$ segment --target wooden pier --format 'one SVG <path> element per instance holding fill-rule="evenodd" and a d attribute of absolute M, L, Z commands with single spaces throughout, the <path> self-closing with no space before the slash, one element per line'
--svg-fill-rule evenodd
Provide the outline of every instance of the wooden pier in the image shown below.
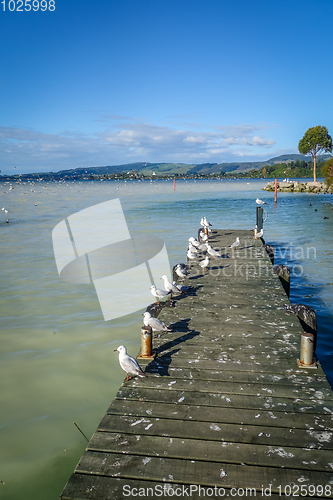
<path fill-rule="evenodd" d="M 185 284 L 193 287 L 192 293 L 175 298 L 175 307 L 164 307 L 159 316 L 166 324 L 174 323 L 173 331 L 155 335 L 153 346 L 159 356 L 153 361 L 139 361 L 149 377 L 123 383 L 94 434 L 61 496 L 62 500 L 145 498 L 187 498 L 256 497 L 285 498 L 292 495 L 307 498 L 333 498 L 333 404 L 332 390 L 319 363 L 317 369 L 298 368 L 296 361 L 299 357 L 301 326 L 297 317 L 285 313 L 284 304 L 290 304 L 278 276 L 272 271 L 273 267 L 261 240 L 254 240 L 252 231 L 235 231 L 219 230 L 212 233 L 211 245 L 222 250 L 225 257 L 211 259 L 207 274 L 195 267 Z M 241 245 L 237 251 L 228 248 L 240 236 Z"/>

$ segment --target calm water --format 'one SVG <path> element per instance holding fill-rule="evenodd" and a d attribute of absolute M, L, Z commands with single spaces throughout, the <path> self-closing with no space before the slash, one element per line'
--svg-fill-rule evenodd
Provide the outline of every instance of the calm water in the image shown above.
<path fill-rule="evenodd" d="M 333 301 L 332 255 L 333 241 L 333 196 L 278 193 L 278 204 L 274 206 L 274 194 L 260 191 L 267 181 L 178 181 L 174 192 L 173 181 L 44 183 L 13 185 L 14 189 L 9 191 L 9 183 L 0 188 L 1 203 L 9 212 L 0 211 L 0 264 L 1 274 L 0 293 L 1 321 L 0 368 L 1 402 L 0 439 L 0 498 L 7 500 L 57 500 L 87 443 L 72 422 L 77 423 L 86 435 L 90 438 L 124 378 L 113 350 L 120 344 L 126 344 L 131 355 L 136 355 L 140 344 L 141 311 L 109 322 L 104 321 L 93 285 L 74 285 L 60 281 L 55 264 L 51 236 L 54 226 L 68 215 L 98 203 L 119 197 L 130 231 L 147 235 L 155 234 L 165 241 L 171 265 L 185 260 L 188 236 L 196 236 L 201 217 L 206 215 L 216 228 L 237 229 L 252 229 L 255 224 L 255 200 L 257 196 L 267 201 L 268 218 L 265 224 L 265 241 L 278 247 L 276 263 L 286 263 L 293 271 L 290 301 L 308 304 L 316 310 L 319 334 L 317 351 L 332 385 L 333 379 L 333 337 L 332 333 Z"/>

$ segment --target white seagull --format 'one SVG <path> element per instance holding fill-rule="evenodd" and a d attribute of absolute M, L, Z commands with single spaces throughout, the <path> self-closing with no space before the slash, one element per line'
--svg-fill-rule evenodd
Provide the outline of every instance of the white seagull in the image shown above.
<path fill-rule="evenodd" d="M 192 289 L 192 287 L 191 286 L 187 286 L 181 285 L 176 283 L 176 281 L 173 281 L 173 285 L 178 288 L 178 289 L 181 293 L 185 293 Z"/>
<path fill-rule="evenodd" d="M 158 303 L 159 305 L 159 300 L 169 294 L 170 293 L 161 289 L 157 289 L 155 285 L 153 285 L 150 287 L 151 293 L 152 295 L 158 299 Z"/>
<path fill-rule="evenodd" d="M 205 245 L 206 247 L 206 249 L 209 254 L 210 255 L 214 257 L 222 257 L 220 253 L 212 248 L 210 244 L 207 241 Z"/>
<path fill-rule="evenodd" d="M 207 255 L 204 260 L 200 261 L 199 262 L 200 267 L 202 267 L 204 271 L 205 271 L 209 263 L 211 257 L 210 257 Z"/>
<path fill-rule="evenodd" d="M 255 234 L 254 238 L 257 239 L 259 239 L 263 236 L 264 232 L 263 228 L 256 234 Z"/>
<path fill-rule="evenodd" d="M 208 241 L 208 236 L 209 235 L 205 234 L 204 230 L 200 230 L 199 233 L 199 238 L 204 242 Z"/>
<path fill-rule="evenodd" d="M 190 249 L 191 245 L 195 247 L 198 251 L 205 252 L 207 249 L 205 244 L 198 241 L 193 237 L 189 238 L 189 240 L 190 244 L 189 247 Z"/>
<path fill-rule="evenodd" d="M 143 322 L 145 326 L 149 326 L 151 327 L 153 331 L 171 331 L 173 330 L 158 319 L 151 316 L 150 312 L 146 312 L 142 315 L 144 316 Z"/>
<path fill-rule="evenodd" d="M 209 222 L 208 221 L 206 217 L 204 217 L 203 220 L 204 226 L 209 227 L 207 226 L 211 226 L 213 225 Z"/>
<path fill-rule="evenodd" d="M 191 252 L 188 248 L 187 253 L 187 258 L 190 260 L 194 260 L 198 257 L 197 253 L 195 253 Z"/>
<path fill-rule="evenodd" d="M 189 241 L 189 245 L 188 250 L 192 253 L 198 253 L 198 248 L 195 246 L 190 242 Z"/>
<path fill-rule="evenodd" d="M 266 204 L 266 203 L 258 198 L 257 197 L 256 202 L 259 206 L 260 205 Z"/>
<path fill-rule="evenodd" d="M 200 244 L 200 243 L 196 238 L 192 237 L 191 238 L 190 236 L 189 241 L 194 247 L 198 248 Z"/>
<path fill-rule="evenodd" d="M 119 351 L 119 363 L 121 367 L 126 373 L 127 375 L 124 381 L 127 381 L 131 379 L 136 375 L 140 377 L 148 377 L 142 370 L 136 359 L 127 354 L 127 350 L 125 346 L 122 345 L 113 351 Z"/>
<path fill-rule="evenodd" d="M 176 268 L 175 266 L 175 271 L 177 275 L 181 278 L 184 278 L 189 274 L 186 268 L 186 267 L 181 266 L 181 264 L 177 264 Z"/>
<path fill-rule="evenodd" d="M 166 292 L 170 293 L 171 299 L 173 293 L 179 293 L 179 292 L 178 288 L 171 283 L 166 275 L 164 275 L 160 278 L 164 280 L 164 287 L 166 291 Z"/>
<path fill-rule="evenodd" d="M 231 248 L 235 248 L 237 251 L 239 244 L 240 246 L 240 241 L 239 237 L 237 237 L 235 242 L 229 247 Z"/>

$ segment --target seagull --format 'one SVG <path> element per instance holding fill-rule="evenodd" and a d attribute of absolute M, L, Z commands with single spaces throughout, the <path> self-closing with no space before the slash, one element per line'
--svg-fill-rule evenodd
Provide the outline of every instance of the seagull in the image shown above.
<path fill-rule="evenodd" d="M 167 326 L 162 322 L 158 319 L 151 316 L 152 315 L 148 312 L 143 313 L 144 318 L 143 321 L 145 326 L 149 326 L 151 327 L 153 331 L 172 331 L 172 328 L 171 328 Z"/>
<path fill-rule="evenodd" d="M 256 202 L 258 205 L 259 205 L 268 204 L 266 203 L 258 198 L 257 197 Z"/>
<path fill-rule="evenodd" d="M 187 252 L 187 258 L 190 260 L 194 260 L 198 257 L 197 254 L 192 252 L 188 249 Z"/>
<path fill-rule="evenodd" d="M 121 367 L 126 373 L 127 375 L 124 381 L 127 381 L 131 379 L 136 375 L 140 377 L 148 377 L 142 370 L 136 359 L 127 354 L 127 350 L 125 346 L 122 345 L 113 351 L 119 351 L 119 363 Z"/>
<path fill-rule="evenodd" d="M 237 237 L 235 242 L 229 247 L 232 248 L 236 248 L 234 249 L 238 250 L 238 246 L 240 245 L 240 241 L 239 237 Z"/>
<path fill-rule="evenodd" d="M 171 283 L 166 275 L 164 275 L 160 278 L 164 280 L 164 287 L 167 292 L 170 293 L 170 297 L 172 298 L 172 294 L 175 293 L 179 293 L 179 292 L 178 288 Z"/>
<path fill-rule="evenodd" d="M 195 247 L 198 251 L 204 252 L 207 251 L 206 245 L 202 243 L 201 243 L 193 237 L 189 238 L 189 240 L 190 243 L 189 248 L 191 248 L 191 245 Z"/>
<path fill-rule="evenodd" d="M 194 287 L 181 285 L 176 283 L 176 281 L 173 281 L 173 285 L 178 288 L 179 291 L 183 293 L 185 293 L 192 289 Z"/>
<path fill-rule="evenodd" d="M 220 253 L 212 248 L 210 244 L 208 242 L 205 244 L 207 252 L 212 256 L 215 257 L 222 257 Z"/>
<path fill-rule="evenodd" d="M 199 262 L 200 267 L 202 267 L 204 271 L 205 271 L 209 263 L 211 257 L 210 257 L 207 255 L 204 260 L 200 261 Z"/>
<path fill-rule="evenodd" d="M 209 222 L 208 221 L 206 217 L 204 217 L 203 220 L 204 226 L 209 227 L 207 226 L 211 226 L 213 225 Z"/>
<path fill-rule="evenodd" d="M 204 242 L 206 242 L 208 239 L 208 235 L 203 231 L 205 230 L 200 230 L 199 233 L 199 238 Z"/>
<path fill-rule="evenodd" d="M 161 289 L 157 289 L 155 285 L 153 285 L 150 287 L 151 293 L 152 295 L 158 299 L 158 303 L 157 301 L 158 305 L 160 302 L 159 300 L 169 294 L 170 293 Z"/>
<path fill-rule="evenodd" d="M 259 239 L 263 236 L 264 232 L 263 228 L 256 234 L 255 234 L 254 238 L 257 239 Z"/>
<path fill-rule="evenodd" d="M 195 246 L 190 242 L 189 241 L 189 245 L 188 250 L 192 253 L 198 253 L 198 248 Z"/>
<path fill-rule="evenodd" d="M 187 267 L 182 266 L 181 264 L 177 264 L 175 267 L 175 272 L 180 278 L 184 278 L 189 274 L 186 268 Z"/>
<path fill-rule="evenodd" d="M 190 245 L 191 243 L 194 247 L 198 248 L 200 244 L 200 243 L 196 238 L 192 237 L 190 237 L 189 239 Z"/>

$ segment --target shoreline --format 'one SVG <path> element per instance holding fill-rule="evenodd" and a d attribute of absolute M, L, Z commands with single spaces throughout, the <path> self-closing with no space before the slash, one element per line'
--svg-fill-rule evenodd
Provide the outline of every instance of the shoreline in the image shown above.
<path fill-rule="evenodd" d="M 277 192 L 287 192 L 310 193 L 316 193 L 314 194 L 322 193 L 333 194 L 333 186 L 329 187 L 323 182 L 316 182 L 312 181 L 308 182 L 292 181 L 283 181 L 277 183 Z M 275 191 L 275 181 L 272 181 L 267 183 L 267 185 L 261 190 L 270 191 Z"/>

